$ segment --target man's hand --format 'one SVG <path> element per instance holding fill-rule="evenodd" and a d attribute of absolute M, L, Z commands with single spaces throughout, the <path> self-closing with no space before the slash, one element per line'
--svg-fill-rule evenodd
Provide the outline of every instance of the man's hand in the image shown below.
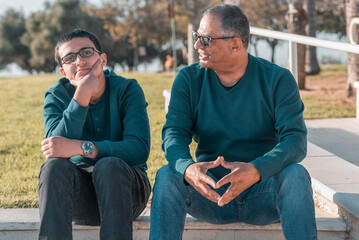
<path fill-rule="evenodd" d="M 223 206 L 228 203 L 236 197 L 245 190 L 253 185 L 259 181 L 261 177 L 259 172 L 254 165 L 249 163 L 239 162 L 226 162 L 223 157 L 219 157 L 220 163 L 223 167 L 231 170 L 231 172 L 225 176 L 216 183 L 214 188 L 217 189 L 226 184 L 230 182 L 230 185 L 226 192 L 222 195 L 220 199 L 218 199 L 218 205 Z"/>
<path fill-rule="evenodd" d="M 82 155 L 83 151 L 81 147 L 83 141 L 70 139 L 64 137 L 56 136 L 57 137 L 52 137 L 44 139 L 41 143 L 41 146 L 42 144 L 41 150 L 46 158 L 46 159 L 53 158 L 69 158 L 76 155 Z"/>
<path fill-rule="evenodd" d="M 206 174 L 208 170 L 216 167 L 220 165 L 220 160 L 218 157 L 217 160 L 210 162 L 204 162 L 194 163 L 188 166 L 184 174 L 184 179 L 200 193 L 205 197 L 210 200 L 217 203 L 221 196 L 209 187 L 211 186 L 214 188 L 216 184 L 214 180 Z"/>

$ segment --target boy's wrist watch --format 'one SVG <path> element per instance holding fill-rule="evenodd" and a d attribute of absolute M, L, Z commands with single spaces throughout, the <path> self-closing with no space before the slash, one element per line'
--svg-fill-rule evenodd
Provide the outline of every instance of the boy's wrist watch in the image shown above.
<path fill-rule="evenodd" d="M 89 141 L 83 141 L 82 145 L 81 146 L 83 150 L 83 154 L 82 156 L 86 158 L 88 158 L 92 154 L 95 149 L 95 147 L 94 143 L 93 143 Z"/>

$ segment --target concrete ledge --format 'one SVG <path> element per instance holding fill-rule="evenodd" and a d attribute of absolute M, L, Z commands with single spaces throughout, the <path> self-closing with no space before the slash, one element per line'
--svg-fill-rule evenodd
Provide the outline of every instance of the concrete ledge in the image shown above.
<path fill-rule="evenodd" d="M 315 145 L 308 142 L 308 155 L 302 163 L 307 169 L 312 177 L 313 190 L 339 206 L 358 218 L 359 218 L 359 167 Z"/>
<path fill-rule="evenodd" d="M 240 239 L 284 239 L 282 231 L 281 224 L 274 224 L 263 226 L 256 226 L 242 223 L 219 225 L 209 224 L 198 220 L 188 215 L 186 219 L 184 235 L 184 239 L 238 239 L 240 236 Z M 38 209 L 0 209 L 0 239 L 12 240 L 13 239 L 36 239 L 39 227 L 39 216 Z M 344 239 L 346 232 L 346 224 L 338 218 L 319 209 L 316 212 L 319 238 L 324 240 L 335 239 Z M 150 226 L 150 209 L 146 209 L 133 224 L 134 232 L 134 239 L 148 239 Z M 99 227 L 73 225 L 73 231 L 74 239 L 98 239 Z"/>

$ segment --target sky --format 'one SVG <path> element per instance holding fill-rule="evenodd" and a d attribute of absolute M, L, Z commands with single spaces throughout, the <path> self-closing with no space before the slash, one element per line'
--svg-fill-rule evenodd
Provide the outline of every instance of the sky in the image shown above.
<path fill-rule="evenodd" d="M 25 14 L 27 16 L 34 12 L 45 9 L 44 8 L 44 4 L 46 0 L 0 0 L 0 15 L 4 14 L 5 11 L 9 8 L 14 8 L 14 9 L 23 11 Z M 97 6 L 100 6 L 102 2 L 100 1 L 102 0 L 88 0 L 88 2 Z M 57 0 L 48 0 L 50 2 L 54 2 Z"/>

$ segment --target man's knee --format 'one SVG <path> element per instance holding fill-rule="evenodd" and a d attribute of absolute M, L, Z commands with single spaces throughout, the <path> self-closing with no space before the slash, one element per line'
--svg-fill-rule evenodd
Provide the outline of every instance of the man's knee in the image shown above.
<path fill-rule="evenodd" d="M 158 182 L 158 183 L 163 182 L 168 183 L 172 181 L 178 181 L 179 179 L 178 175 L 175 174 L 169 166 L 170 165 L 163 165 L 158 171 L 156 175 L 155 183 Z"/>
<path fill-rule="evenodd" d="M 291 189 L 295 191 L 301 191 L 305 190 L 307 191 L 311 191 L 311 178 L 308 172 L 302 165 L 298 164 L 292 164 L 283 169 L 282 171 L 277 177 L 277 179 L 281 185 L 282 187 Z"/>
<path fill-rule="evenodd" d="M 291 180 L 309 179 L 310 181 L 310 176 L 308 172 L 302 165 L 298 164 L 292 164 L 283 169 L 280 175 L 283 175 L 286 179 Z"/>
<path fill-rule="evenodd" d="M 170 165 L 165 165 L 159 169 L 157 173 L 153 190 L 154 194 L 160 194 L 162 191 L 165 195 L 170 196 L 169 192 L 178 192 L 178 190 L 186 188 L 185 187 L 183 180 L 168 166 Z"/>

